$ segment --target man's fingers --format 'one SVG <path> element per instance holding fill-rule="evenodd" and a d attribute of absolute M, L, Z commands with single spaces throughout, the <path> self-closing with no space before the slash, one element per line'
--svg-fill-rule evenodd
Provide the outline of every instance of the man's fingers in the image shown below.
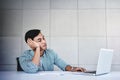
<path fill-rule="evenodd" d="M 81 68 L 81 71 L 84 72 L 87 70 L 85 68 Z"/>
<path fill-rule="evenodd" d="M 76 72 L 77 71 L 85 72 L 87 70 L 83 68 L 78 68 L 80 67 L 76 68 Z"/>

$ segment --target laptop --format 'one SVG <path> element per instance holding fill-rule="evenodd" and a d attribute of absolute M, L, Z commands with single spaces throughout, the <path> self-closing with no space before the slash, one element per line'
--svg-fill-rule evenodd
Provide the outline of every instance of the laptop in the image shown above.
<path fill-rule="evenodd" d="M 111 70 L 112 58 L 113 54 L 113 50 L 111 49 L 104 49 L 102 48 L 99 53 L 98 61 L 96 70 L 95 71 L 91 71 L 81 72 L 77 74 L 81 74 L 85 75 L 83 74 L 88 75 L 97 75 L 95 76 L 99 75 L 106 74 L 110 72 Z"/>

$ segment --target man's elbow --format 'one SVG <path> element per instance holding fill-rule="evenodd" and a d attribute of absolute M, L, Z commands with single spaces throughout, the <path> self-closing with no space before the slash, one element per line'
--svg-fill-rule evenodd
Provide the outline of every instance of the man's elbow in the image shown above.
<path fill-rule="evenodd" d="M 23 68 L 24 72 L 29 73 L 37 73 L 38 71 L 38 69 L 26 69 L 24 70 Z"/>

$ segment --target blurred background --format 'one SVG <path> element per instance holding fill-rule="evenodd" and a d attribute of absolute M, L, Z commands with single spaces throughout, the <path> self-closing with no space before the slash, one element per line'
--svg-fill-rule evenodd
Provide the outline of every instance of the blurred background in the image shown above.
<path fill-rule="evenodd" d="M 4 71 L 11 70 L 16 70 L 16 57 L 20 56 L 24 51 L 25 50 L 30 48 L 25 44 L 24 37 L 25 32 L 29 30 L 30 29 L 40 29 L 45 36 L 49 48 L 53 49 L 54 51 L 58 53 L 58 55 L 68 63 L 74 66 L 80 66 L 84 67 L 88 69 L 95 69 L 96 67 L 97 62 L 98 58 L 98 54 L 100 50 L 100 48 L 107 48 L 114 49 L 113 59 L 112 64 L 112 70 L 115 71 L 120 71 L 120 0 L 0 0 L 0 70 Z M 56 67 L 55 65 L 55 70 L 60 70 Z"/>

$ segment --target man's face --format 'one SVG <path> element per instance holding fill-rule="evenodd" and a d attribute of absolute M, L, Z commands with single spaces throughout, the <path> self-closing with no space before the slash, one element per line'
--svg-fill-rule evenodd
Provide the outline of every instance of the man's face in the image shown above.
<path fill-rule="evenodd" d="M 40 33 L 32 40 L 36 42 L 40 45 L 40 50 L 46 50 L 47 48 L 46 39 L 45 41 L 44 35 L 43 35 Z"/>

